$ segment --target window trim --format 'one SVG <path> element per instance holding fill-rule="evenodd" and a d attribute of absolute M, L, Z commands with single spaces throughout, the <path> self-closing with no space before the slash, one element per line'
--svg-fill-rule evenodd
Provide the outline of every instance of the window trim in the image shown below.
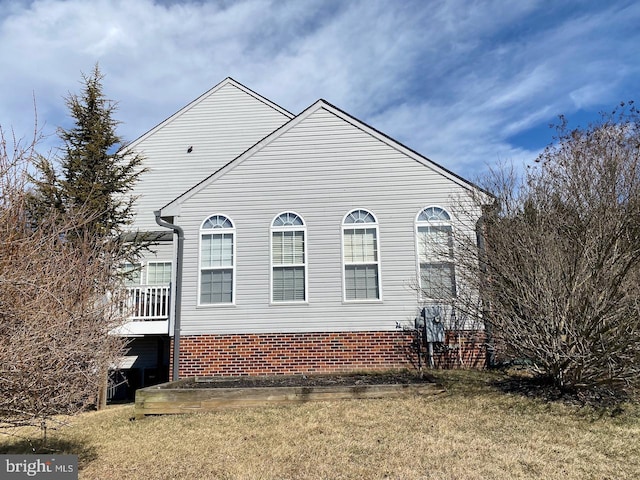
<path fill-rule="evenodd" d="M 236 227 L 235 223 L 230 216 L 223 213 L 215 213 L 208 216 L 201 222 L 198 235 L 198 260 L 197 297 L 197 307 L 212 308 L 235 306 L 236 298 L 236 260 L 237 256 L 236 252 L 237 244 Z M 202 274 L 203 270 L 202 263 L 202 241 L 203 235 L 212 234 L 216 234 L 217 230 L 221 233 L 227 233 L 232 235 L 232 262 L 231 266 L 219 267 L 207 267 L 205 270 L 209 271 L 214 270 L 222 270 L 231 269 L 232 277 L 232 281 L 231 302 L 217 303 L 202 303 Z M 217 216 L 224 217 L 231 223 L 232 227 L 212 228 L 204 228 L 204 224 L 210 219 Z"/>
<path fill-rule="evenodd" d="M 370 303 L 382 303 L 383 299 L 382 270 L 380 232 L 379 223 L 375 214 L 371 211 L 365 208 L 358 207 L 350 210 L 343 216 L 340 229 L 341 233 L 342 292 L 343 303 L 353 304 Z M 346 270 L 346 266 L 359 265 L 364 266 L 375 265 L 377 270 L 378 294 L 377 298 L 347 299 Z M 345 253 L 345 229 L 374 229 L 376 237 L 376 262 L 346 262 Z M 356 211 L 361 211 L 366 213 L 371 216 L 374 222 L 362 222 L 346 223 L 347 218 Z"/>
<path fill-rule="evenodd" d="M 419 210 L 414 219 L 414 235 L 416 262 L 416 273 L 418 289 L 418 298 L 421 303 L 449 303 L 456 300 L 458 294 L 458 282 L 456 272 L 457 268 L 455 260 L 455 246 L 453 240 L 453 235 L 454 231 L 452 217 L 448 210 L 438 205 L 428 205 Z M 449 227 L 450 231 L 449 236 L 449 240 L 451 243 L 449 247 L 449 257 L 445 260 L 426 262 L 431 265 L 450 265 L 453 276 L 453 296 L 449 298 L 435 298 L 426 296 L 422 287 L 422 264 L 421 259 L 419 229 L 421 227 Z M 422 213 L 428 209 L 436 209 L 441 211 L 447 216 L 446 220 L 442 219 L 434 220 L 418 220 Z"/>
<path fill-rule="evenodd" d="M 307 225 L 302 215 L 292 210 L 286 210 L 275 215 L 271 221 L 269 231 L 269 262 L 270 266 L 269 275 L 270 279 L 269 298 L 270 305 L 292 305 L 309 304 L 308 275 L 308 246 Z M 289 264 L 275 265 L 273 259 L 273 232 L 285 232 L 287 231 L 303 231 L 303 241 L 304 251 L 303 249 L 304 261 L 302 264 Z M 274 269 L 277 267 L 302 267 L 304 270 L 304 300 L 284 300 L 280 301 L 274 300 Z M 288 226 L 287 225 L 277 226 L 273 225 L 279 217 L 286 214 L 291 214 L 298 217 L 303 225 L 294 225 Z"/>
<path fill-rule="evenodd" d="M 124 286 L 128 288 L 131 287 L 139 287 L 145 285 L 144 270 L 145 265 L 143 261 L 138 261 L 136 262 L 124 262 L 121 267 L 121 270 L 123 274 Z M 127 277 L 128 274 L 134 270 L 137 271 L 137 283 L 130 283 L 130 281 Z"/>
<path fill-rule="evenodd" d="M 172 282 L 174 271 L 173 262 L 170 260 L 150 260 L 146 262 L 145 269 L 145 285 L 160 286 L 169 286 Z M 171 268 L 171 272 L 169 282 L 166 284 L 157 283 L 155 284 L 151 284 L 149 279 L 150 275 L 150 266 L 156 264 L 169 264 Z"/>

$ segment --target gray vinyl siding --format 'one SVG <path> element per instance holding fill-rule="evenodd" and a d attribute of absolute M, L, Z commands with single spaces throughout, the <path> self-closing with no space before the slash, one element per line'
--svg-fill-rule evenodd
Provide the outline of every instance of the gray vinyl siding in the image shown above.
<path fill-rule="evenodd" d="M 385 330 L 395 330 L 397 325 L 412 322 L 417 310 L 417 295 L 410 285 L 416 281 L 417 271 L 414 219 L 422 208 L 433 204 L 449 209 L 455 195 L 464 194 L 464 188 L 454 181 L 321 107 L 248 158 L 238 163 L 210 184 L 186 199 L 176 220 L 185 230 L 185 245 L 182 319 L 183 335 L 214 333 L 256 333 Z M 270 223 L 277 214 L 292 210 L 304 219 L 306 230 L 308 290 L 306 303 L 291 305 L 273 304 L 270 300 Z M 345 303 L 343 290 L 342 221 L 347 212 L 358 208 L 367 209 L 377 217 L 381 300 Z M 212 214 L 225 214 L 236 226 L 235 304 L 231 306 L 198 306 L 199 225 Z"/>
<path fill-rule="evenodd" d="M 145 157 L 144 165 L 148 170 L 141 175 L 133 193 L 137 198 L 135 205 L 136 213 L 135 228 L 142 230 L 157 229 L 153 213 L 239 155 L 254 144 L 289 120 L 288 116 L 232 84 L 227 83 L 204 98 L 179 112 L 154 131 L 133 144 L 133 149 Z M 186 152 L 192 146 L 192 153 Z"/>
<path fill-rule="evenodd" d="M 144 256 L 141 258 L 141 262 L 146 266 L 150 262 L 170 262 L 175 263 L 174 252 L 174 246 L 172 242 L 162 242 L 151 246 L 151 251 L 145 252 Z"/>

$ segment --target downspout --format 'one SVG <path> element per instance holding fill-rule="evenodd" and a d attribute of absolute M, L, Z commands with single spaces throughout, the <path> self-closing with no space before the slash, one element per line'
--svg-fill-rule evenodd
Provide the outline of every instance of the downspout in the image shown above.
<path fill-rule="evenodd" d="M 179 376 L 180 337 L 181 321 L 182 276 L 183 272 L 184 231 L 180 226 L 167 222 L 160 217 L 161 212 L 158 210 L 154 212 L 156 222 L 159 226 L 171 229 L 177 234 L 178 238 L 176 260 L 175 298 L 174 317 L 174 345 L 172 363 L 172 381 L 178 380 Z"/>
<path fill-rule="evenodd" d="M 486 226 L 485 224 L 487 213 L 487 208 L 483 206 L 481 215 L 476 225 L 476 235 L 479 254 L 479 259 L 480 289 L 485 288 L 485 283 L 487 280 L 488 271 L 487 264 L 487 251 L 485 230 Z M 487 365 L 490 369 L 496 366 L 494 334 L 494 329 L 491 321 L 486 321 L 490 313 L 490 306 L 487 305 L 482 291 L 480 291 L 482 306 L 482 315 L 484 322 L 486 338 Z"/>

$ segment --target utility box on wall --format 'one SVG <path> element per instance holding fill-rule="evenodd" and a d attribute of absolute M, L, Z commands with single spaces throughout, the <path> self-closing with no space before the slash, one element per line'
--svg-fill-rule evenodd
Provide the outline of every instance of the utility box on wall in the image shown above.
<path fill-rule="evenodd" d="M 444 333 L 444 318 L 445 308 L 439 305 L 429 305 L 422 308 L 420 314 L 416 319 L 416 328 L 423 333 L 423 340 L 428 343 L 443 343 L 445 338 Z"/>
<path fill-rule="evenodd" d="M 435 364 L 434 359 L 434 344 L 439 344 L 444 343 L 445 336 L 444 327 L 444 316 L 446 312 L 446 307 L 439 305 L 428 305 L 423 307 L 415 320 L 415 328 L 417 335 L 418 363 L 421 369 L 421 345 L 426 346 L 426 362 L 430 368 L 434 368 Z"/>

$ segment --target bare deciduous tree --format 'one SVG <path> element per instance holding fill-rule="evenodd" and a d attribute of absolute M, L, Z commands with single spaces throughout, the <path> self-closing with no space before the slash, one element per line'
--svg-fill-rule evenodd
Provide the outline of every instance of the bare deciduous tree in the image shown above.
<path fill-rule="evenodd" d="M 96 395 L 106 376 L 108 368 L 122 352 L 123 340 L 107 333 L 121 321 L 122 315 L 117 306 L 118 278 L 112 274 L 117 256 L 103 239 L 85 236 L 81 241 L 65 241 L 70 232 L 77 232 L 89 219 L 81 211 L 69 212 L 62 218 L 53 210 L 34 228 L 27 214 L 28 172 L 36 155 L 35 142 L 25 147 L 15 140 L 9 147 L 0 129 L 0 253 L 0 426 L 37 424 L 58 414 L 73 414 L 96 402 Z"/>
<path fill-rule="evenodd" d="M 640 380 L 640 117 L 634 105 L 623 105 L 611 114 L 602 116 L 599 122 L 585 129 L 569 130 L 565 121 L 558 126 L 558 140 L 547 148 L 520 179 L 504 170 L 494 175 L 486 188 L 496 196 L 496 208 L 486 212 L 482 222 L 487 251 L 470 255 L 465 271 L 470 272 L 481 258 L 481 274 L 476 284 L 484 305 L 484 321 L 491 330 L 500 355 L 529 361 L 537 372 L 549 376 L 559 387 L 606 386 L 619 390 L 638 384 Z"/>

